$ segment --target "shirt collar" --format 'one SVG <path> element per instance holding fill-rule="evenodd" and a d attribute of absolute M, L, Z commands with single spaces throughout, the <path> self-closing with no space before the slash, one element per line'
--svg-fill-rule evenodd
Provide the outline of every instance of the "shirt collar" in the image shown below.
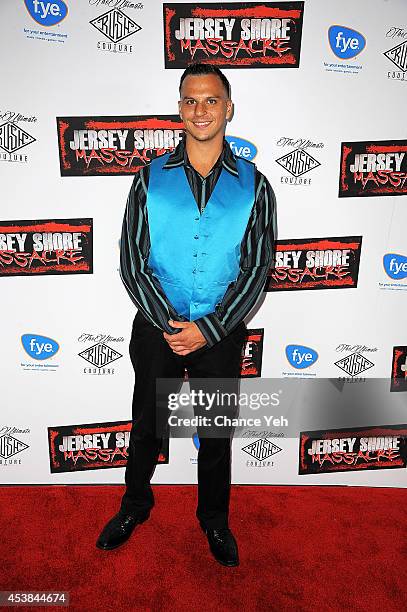
<path fill-rule="evenodd" d="M 171 152 L 167 161 L 162 168 L 168 169 L 188 165 L 188 159 L 186 151 L 184 138 L 182 139 L 176 148 Z M 225 139 L 222 153 L 218 161 L 228 172 L 234 176 L 238 176 L 238 173 L 235 156 L 231 150 L 228 142 Z"/>

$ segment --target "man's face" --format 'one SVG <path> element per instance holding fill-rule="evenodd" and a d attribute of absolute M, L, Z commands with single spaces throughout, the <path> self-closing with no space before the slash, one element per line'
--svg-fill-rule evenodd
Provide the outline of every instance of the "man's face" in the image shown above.
<path fill-rule="evenodd" d="M 227 120 L 230 118 L 232 111 L 232 103 L 228 96 L 224 86 L 222 82 L 218 76 L 213 74 L 205 75 L 188 75 L 183 82 L 181 90 L 181 99 L 179 102 L 179 112 L 184 124 L 187 135 L 198 141 L 210 141 L 220 134 L 224 134 Z"/>

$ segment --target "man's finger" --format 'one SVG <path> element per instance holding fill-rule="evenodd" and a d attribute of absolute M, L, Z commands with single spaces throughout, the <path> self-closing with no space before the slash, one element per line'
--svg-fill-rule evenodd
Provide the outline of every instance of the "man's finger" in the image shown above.
<path fill-rule="evenodd" d="M 184 342 L 167 341 L 167 343 L 171 349 L 176 349 L 189 348 L 188 344 Z"/>
<path fill-rule="evenodd" d="M 168 341 L 174 337 L 175 336 L 166 332 L 163 332 L 164 339 Z"/>
<path fill-rule="evenodd" d="M 181 322 L 170 320 L 168 322 L 171 327 L 178 328 L 183 328 L 188 327 L 190 323 L 188 322 Z"/>
<path fill-rule="evenodd" d="M 177 342 L 179 343 L 183 341 L 183 340 L 182 336 L 181 339 L 179 338 L 180 334 L 173 335 L 164 333 L 164 339 L 170 344 Z"/>
<path fill-rule="evenodd" d="M 173 350 L 174 353 L 178 355 L 183 356 L 188 354 L 193 351 L 190 350 L 190 349 L 183 348 L 185 349 L 179 350 Z"/>
<path fill-rule="evenodd" d="M 187 331 L 183 330 L 179 332 L 174 334 L 170 334 L 166 332 L 163 332 L 164 336 L 164 337 L 173 338 L 177 338 L 177 339 L 184 336 L 186 332 Z"/>
<path fill-rule="evenodd" d="M 176 338 L 176 339 L 170 336 L 169 338 L 165 338 L 167 342 L 170 346 L 180 345 L 184 345 L 185 343 L 185 339 L 180 339 Z"/>

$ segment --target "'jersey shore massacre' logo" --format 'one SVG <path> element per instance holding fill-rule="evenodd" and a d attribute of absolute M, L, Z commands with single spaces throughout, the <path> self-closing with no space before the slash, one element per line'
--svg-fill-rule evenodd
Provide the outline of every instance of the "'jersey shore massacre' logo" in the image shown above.
<path fill-rule="evenodd" d="M 310 289 L 357 288 L 362 236 L 351 236 L 338 238 L 322 238 L 279 240 L 276 245 L 276 252 L 275 267 L 270 269 L 268 278 L 266 282 L 265 291 Z"/>
<path fill-rule="evenodd" d="M 407 140 L 387 140 L 371 142 L 366 141 L 360 142 L 347 142 L 341 144 L 341 156 L 339 190 L 339 197 L 350 197 L 390 195 L 407 195 Z"/>
<path fill-rule="evenodd" d="M 393 348 L 392 368 L 391 377 L 391 385 L 390 390 L 393 392 L 407 392 L 407 346 L 397 346 Z"/>
<path fill-rule="evenodd" d="M 243 347 L 241 361 L 241 370 L 240 377 L 243 378 L 261 377 L 263 347 L 264 329 L 248 329 L 246 338 Z"/>
<path fill-rule="evenodd" d="M 315 431 L 301 432 L 300 437 L 299 470 L 300 475 L 350 471 L 396 468 L 405 468 L 407 457 L 407 425 L 394 425 L 322 431 Z"/>
<path fill-rule="evenodd" d="M 46 220 L 14 221 L 0 221 L 0 276 L 19 276 L 49 274 L 69 274 L 76 273 L 89 274 L 93 272 L 93 233 L 92 228 L 93 220 L 89 218 L 81 219 Z"/>
<path fill-rule="evenodd" d="M 276 67 L 295 68 L 299 67 L 304 2 L 228 3 L 188 3 L 164 4 L 164 30 L 165 68 L 184 68 L 192 62 L 201 62 L 215 64 L 221 68 L 272 68 Z"/>
<path fill-rule="evenodd" d="M 67 425 L 48 428 L 49 452 L 51 473 L 58 473 L 108 468 L 124 467 L 127 462 L 130 433 L 132 425 L 131 421 L 121 421 L 78 425 Z M 168 463 L 169 451 L 168 437 L 163 443 L 157 463 Z"/>
<path fill-rule="evenodd" d="M 124 175 L 133 174 L 146 165 L 153 159 L 174 149 L 181 140 L 183 132 L 183 124 L 177 115 L 160 116 L 81 117 L 58 117 L 57 122 L 61 176 L 77 176 Z"/>

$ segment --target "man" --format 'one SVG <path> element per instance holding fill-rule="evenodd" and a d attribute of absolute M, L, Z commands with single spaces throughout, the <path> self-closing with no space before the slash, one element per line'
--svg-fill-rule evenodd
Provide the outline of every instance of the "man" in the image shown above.
<path fill-rule="evenodd" d="M 261 294 L 272 258 L 275 233 L 275 198 L 269 183 L 251 162 L 235 157 L 224 138 L 226 125 L 233 115 L 229 81 L 217 67 L 205 64 L 193 64 L 181 76 L 179 113 L 185 127 L 185 138 L 172 153 L 159 157 L 135 175 L 125 211 L 121 244 L 121 277 L 137 309 L 129 350 L 136 376 L 133 400 L 133 427 L 131 432 L 126 473 L 126 490 L 119 513 L 108 522 L 99 537 L 97 547 L 108 551 L 124 543 L 137 525 L 147 520 L 154 503 L 150 481 L 162 443 L 156 420 L 156 378 L 173 378 L 181 382 L 186 368 L 190 378 L 212 379 L 221 378 L 238 380 L 242 347 L 246 333 L 244 319 Z M 225 437 L 200 437 L 198 459 L 198 504 L 196 514 L 216 560 L 227 567 L 239 564 L 237 544 L 228 526 L 230 480 L 230 433 Z"/>

